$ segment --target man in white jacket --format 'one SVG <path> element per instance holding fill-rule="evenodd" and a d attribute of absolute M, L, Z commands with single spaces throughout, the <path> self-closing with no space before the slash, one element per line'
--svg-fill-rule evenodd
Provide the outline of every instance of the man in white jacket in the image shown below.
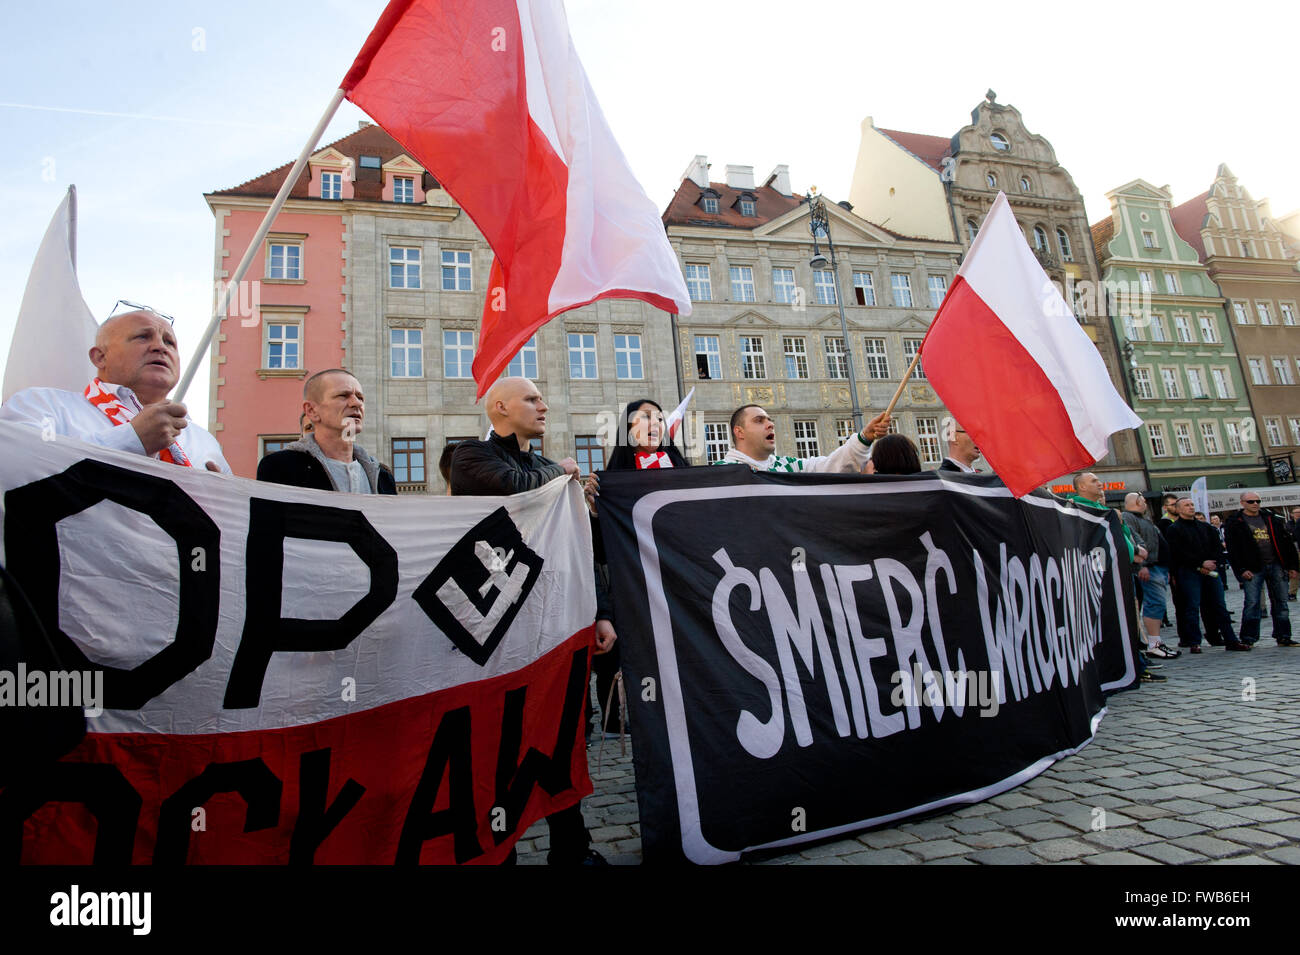
<path fill-rule="evenodd" d="M 890 415 L 882 413 L 871 420 L 861 432 L 848 437 L 840 447 L 829 455 L 801 458 L 775 454 L 775 423 L 761 406 L 750 404 L 738 408 L 731 417 L 731 436 L 735 446 L 717 463 L 740 463 L 759 471 L 859 473 L 869 460 L 871 443 L 889 432 Z"/>

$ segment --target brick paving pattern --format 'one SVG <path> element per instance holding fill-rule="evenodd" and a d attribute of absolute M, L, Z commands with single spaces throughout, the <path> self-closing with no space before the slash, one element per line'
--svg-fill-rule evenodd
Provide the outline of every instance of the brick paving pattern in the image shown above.
<path fill-rule="evenodd" d="M 1159 672 L 1169 680 L 1113 695 L 1094 740 L 1076 755 L 1062 760 L 1026 784 L 986 801 L 941 814 L 757 860 L 759 864 L 1300 864 L 1300 650 L 1276 647 L 1266 617 L 1260 642 L 1251 653 L 1230 653 L 1217 648 L 1167 661 Z M 630 743 L 624 755 L 617 739 L 592 742 L 588 758 L 595 791 L 582 805 L 595 847 L 613 864 L 640 864 L 641 848 Z M 519 864 L 544 864 L 548 840 L 547 824 L 539 821 L 518 844 Z M 1236 623 L 1241 617 L 1242 593 L 1235 585 L 1227 597 Z M 1166 627 L 1162 639 L 1175 646 L 1176 632 Z M 1252 680 L 1255 700 L 1242 699 Z M 1104 810 L 1105 829 L 1095 828 Z"/>

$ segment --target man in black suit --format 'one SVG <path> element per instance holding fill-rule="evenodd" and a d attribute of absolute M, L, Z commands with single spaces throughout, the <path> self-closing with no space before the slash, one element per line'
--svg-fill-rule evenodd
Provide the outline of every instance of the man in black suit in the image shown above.
<path fill-rule="evenodd" d="M 360 384 L 354 376 L 342 369 L 329 369 L 310 376 L 304 386 L 304 415 L 311 428 L 301 439 L 263 458 L 257 469 L 257 480 L 299 487 L 367 494 L 397 494 L 393 475 L 357 444 L 356 439 L 362 428 L 364 416 L 364 398 Z"/>
<path fill-rule="evenodd" d="M 976 472 L 972 464 L 980 457 L 980 451 L 968 434 L 953 418 L 949 417 L 944 421 L 944 433 L 947 444 L 947 454 L 937 470 L 970 473 Z"/>

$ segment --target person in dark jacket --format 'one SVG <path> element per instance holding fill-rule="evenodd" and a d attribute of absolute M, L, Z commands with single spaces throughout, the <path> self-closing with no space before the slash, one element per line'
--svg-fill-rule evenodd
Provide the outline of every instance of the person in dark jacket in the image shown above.
<path fill-rule="evenodd" d="M 1221 638 L 1226 650 L 1250 650 L 1249 646 L 1238 640 L 1229 617 L 1222 587 L 1217 574 L 1217 560 L 1220 550 L 1218 535 L 1210 524 L 1195 520 L 1195 505 L 1191 499 L 1184 497 L 1177 501 L 1177 518 L 1164 533 L 1170 550 L 1169 563 L 1178 582 L 1177 598 L 1178 602 L 1177 619 L 1181 646 L 1188 647 L 1191 654 L 1201 653 L 1201 604 L 1207 601 L 1212 611 L 1207 619 L 1214 627 L 1207 625 L 1205 640 L 1216 645 Z"/>
<path fill-rule="evenodd" d="M 535 384 L 525 378 L 502 378 L 491 387 L 484 399 L 485 409 L 493 429 L 486 440 L 469 440 L 457 444 L 452 456 L 451 489 L 454 496 L 510 495 L 536 489 L 556 479 L 579 479 L 580 469 L 573 457 L 556 462 L 531 451 L 530 440 L 545 435 L 547 406 Z M 589 848 L 590 838 L 578 803 L 547 817 L 550 833 L 549 864 L 608 864 L 600 854 Z M 607 634 L 597 633 L 596 653 L 608 652 L 616 638 L 611 629 Z"/>
<path fill-rule="evenodd" d="M 354 376 L 342 369 L 329 369 L 310 376 L 304 384 L 304 415 L 312 430 L 280 451 L 267 455 L 258 463 L 257 480 L 298 487 L 366 494 L 397 494 L 394 477 L 357 444 L 356 438 L 361 432 L 364 416 L 364 398 L 360 384 Z"/>
<path fill-rule="evenodd" d="M 1261 499 L 1256 491 L 1244 491 L 1241 496 L 1241 510 L 1229 516 L 1225 526 L 1225 538 L 1231 563 L 1243 581 L 1244 606 L 1241 628 L 1241 641 L 1252 645 L 1259 639 L 1261 610 L 1261 591 L 1266 584 L 1268 589 L 1273 628 L 1273 636 L 1280 646 L 1292 647 L 1300 645 L 1291 639 L 1292 632 L 1287 603 L 1287 578 L 1294 579 L 1300 576 L 1300 566 L 1294 541 L 1279 519 L 1261 510 Z"/>

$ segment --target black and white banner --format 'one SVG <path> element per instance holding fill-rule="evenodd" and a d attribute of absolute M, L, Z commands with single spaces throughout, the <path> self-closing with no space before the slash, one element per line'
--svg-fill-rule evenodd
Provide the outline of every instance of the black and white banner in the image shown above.
<path fill-rule="evenodd" d="M 1089 741 L 1104 712 L 1104 694 L 1134 683 L 1136 618 L 1123 534 L 1116 515 L 1087 512 L 1041 493 L 1017 501 L 995 478 L 952 474 L 888 478 L 757 474 L 728 466 L 665 472 L 613 472 L 602 476 L 599 516 L 612 575 L 633 732 L 642 839 L 647 862 L 682 857 L 701 864 L 733 861 L 743 852 L 815 840 L 990 796 L 1026 781 Z"/>

